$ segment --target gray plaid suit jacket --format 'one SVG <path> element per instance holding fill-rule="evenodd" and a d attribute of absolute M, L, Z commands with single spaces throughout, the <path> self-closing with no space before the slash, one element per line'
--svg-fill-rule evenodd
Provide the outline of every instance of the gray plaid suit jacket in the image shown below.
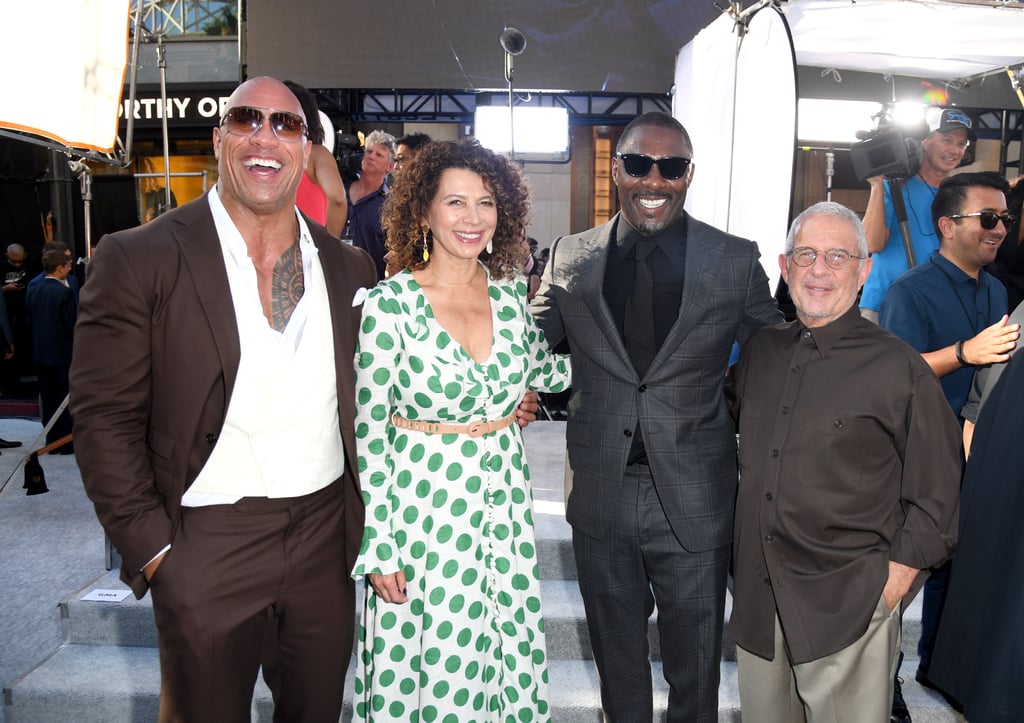
<path fill-rule="evenodd" d="M 577 530 L 592 537 L 604 537 L 626 465 L 632 434 L 639 420 L 652 473 L 665 512 L 681 545 L 693 553 L 730 545 L 737 480 L 735 428 L 724 401 L 723 385 L 733 340 L 742 344 L 758 327 L 783 320 L 772 298 L 756 245 L 688 217 L 686 243 L 678 248 L 685 256 L 685 275 L 678 318 L 643 379 L 637 375 L 604 297 L 603 286 L 609 246 L 619 215 L 609 222 L 579 234 L 562 237 L 554 242 L 532 310 L 552 347 L 567 337 L 572 358 L 573 386 L 568 409 L 567 442 L 572 487 L 567 504 L 567 519 Z"/>

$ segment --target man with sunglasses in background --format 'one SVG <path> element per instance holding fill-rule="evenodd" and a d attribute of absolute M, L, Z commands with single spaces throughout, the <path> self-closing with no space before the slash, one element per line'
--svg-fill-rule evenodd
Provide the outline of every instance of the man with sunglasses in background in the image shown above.
<path fill-rule="evenodd" d="M 395 162 L 392 174 L 396 176 L 400 173 L 404 166 L 410 162 L 425 145 L 431 142 L 431 137 L 425 133 L 419 132 L 414 132 L 401 137 L 396 140 L 396 151 Z"/>
<path fill-rule="evenodd" d="M 891 194 L 891 187 L 881 175 L 869 179 L 870 193 L 864 216 L 864 225 L 873 262 L 872 271 L 864 285 L 860 301 L 861 312 L 865 317 L 877 322 L 881 303 L 891 283 L 912 266 L 923 263 L 938 248 L 939 240 L 931 220 L 930 209 L 940 183 L 961 164 L 970 144 L 976 141 L 971 118 L 961 110 L 954 108 L 940 109 L 930 109 L 929 135 L 921 142 L 921 161 L 918 171 L 900 184 L 907 216 L 907 224 L 914 253 L 914 264 L 909 263 Z"/>
<path fill-rule="evenodd" d="M 842 205 L 825 201 L 808 208 L 793 222 L 779 264 L 796 309 L 797 321 L 762 329 L 743 347 L 728 386 L 739 428 L 740 478 L 734 544 L 732 631 L 737 644 L 738 677 L 743 720 L 764 723 L 851 721 L 881 723 L 889 719 L 900 637 L 900 606 L 919 585 L 920 571 L 950 558 L 957 528 L 959 430 L 935 377 L 916 351 L 858 313 L 857 294 L 871 267 L 863 226 L 855 214 Z"/>
<path fill-rule="evenodd" d="M 123 559 L 122 578 L 140 598 L 152 588 L 161 667 L 160 721 L 248 721 L 259 666 L 275 698 L 275 720 L 336 723 L 341 713 L 343 684 L 353 644 L 354 586 L 349 574 L 361 541 L 364 509 L 358 484 L 353 424 L 353 359 L 363 297 L 377 277 L 367 254 L 344 244 L 296 211 L 296 190 L 310 150 L 302 108 L 293 93 L 279 81 L 261 76 L 243 83 L 231 95 L 213 139 L 219 178 L 210 193 L 141 227 L 102 238 L 82 292 L 71 378 L 71 403 L 76 423 L 76 448 L 83 481 L 100 520 Z"/>
<path fill-rule="evenodd" d="M 668 721 L 717 721 L 725 594 L 737 478 L 735 429 L 724 402 L 723 386 L 733 341 L 743 342 L 761 325 L 780 321 L 755 244 L 717 230 L 687 215 L 683 206 L 693 175 L 693 148 L 687 131 L 672 116 L 654 111 L 635 118 L 622 132 L 611 167 L 622 209 L 607 224 L 555 240 L 532 310 L 552 347 L 567 337 L 575 371 L 566 434 L 571 481 L 565 514 L 573 529 L 573 546 L 606 718 L 612 721 L 652 721 L 653 702 L 648 640 L 649 617 L 657 605 L 663 676 L 669 684 Z"/>
<path fill-rule="evenodd" d="M 961 410 L 967 399 L 977 367 L 1007 360 L 1019 336 L 1020 324 L 1007 324 L 1007 295 L 1005 287 L 982 267 L 992 262 L 1014 219 L 1007 212 L 1006 195 L 1010 188 L 1005 178 L 995 172 L 961 173 L 942 181 L 931 208 L 931 218 L 940 242 L 938 251 L 896 280 L 882 300 L 879 324 L 916 348 L 940 380 L 947 401 L 962 425 Z M 925 586 L 922 604 L 921 634 L 918 645 L 919 664 L 914 678 L 925 687 L 934 687 L 928 678 L 928 669 L 949 576 L 949 563 L 933 571 Z"/>

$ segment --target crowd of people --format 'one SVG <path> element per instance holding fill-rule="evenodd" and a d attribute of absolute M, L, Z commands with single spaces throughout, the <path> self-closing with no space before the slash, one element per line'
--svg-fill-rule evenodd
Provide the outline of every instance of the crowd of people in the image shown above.
<path fill-rule="evenodd" d="M 68 377 L 77 311 L 79 283 L 74 271 L 74 260 L 69 246 L 63 242 L 47 240 L 35 264 L 23 244 L 8 244 L 0 269 L 3 276 L 0 308 L 0 394 L 16 400 L 38 395 L 41 422 L 47 424 L 65 401 L 68 393 Z M 72 432 L 72 419 L 66 407 L 50 427 L 46 437 L 47 446 L 63 439 Z M 53 447 L 54 453 L 73 454 L 73 445 L 67 439 L 64 444 Z M 22 442 L 0 439 L 0 449 L 19 447 Z"/>
<path fill-rule="evenodd" d="M 920 169 L 901 183 L 876 177 L 869 180 L 871 190 L 864 220 L 873 266 L 860 299 L 861 313 L 908 343 L 921 354 L 940 382 L 948 404 L 962 426 L 966 426 L 963 410 L 975 372 L 1006 361 L 1019 336 L 1019 324 L 1008 323 L 1008 290 L 1019 296 L 1020 280 L 1013 275 L 1013 262 L 1020 246 L 1018 237 L 1003 243 L 1008 233 L 1019 230 L 1007 208 L 1021 212 L 1021 200 L 999 174 L 954 173 L 977 138 L 971 117 L 957 108 L 934 109 L 921 148 Z M 921 634 L 917 646 L 919 661 L 914 680 L 949 697 L 955 707 L 961 704 L 932 679 L 930 665 L 949 584 L 952 562 L 948 560 L 931 571 L 922 594 Z M 893 723 L 910 723 L 911 717 L 901 694 L 901 655 L 894 678 Z M 985 269 L 994 270 L 1001 250 L 1003 263 L 998 280 Z M 902 195 L 902 204 L 893 204 L 893 193 Z M 968 209 L 987 209 L 975 218 Z"/>
<path fill-rule="evenodd" d="M 950 175 L 971 125 L 948 112 L 931 131 L 942 180 L 923 170 L 921 184 L 939 183 L 924 213 L 937 245 L 888 281 L 877 323 L 858 309 L 861 289 L 874 273 L 883 200 L 877 183 L 865 222 L 839 203 L 817 203 L 795 218 L 778 263 L 797 317 L 783 322 L 754 242 L 716 230 L 683 209 L 694 174 L 694 145 L 684 126 L 664 112 L 643 113 L 622 130 L 611 167 L 621 209 L 608 223 L 554 240 L 542 258 L 527 235 L 529 197 L 520 166 L 476 143 L 368 134 L 360 179 L 347 187 L 346 243 L 295 207 L 318 150 L 311 112 L 296 88 L 264 76 L 243 82 L 231 95 L 213 135 L 219 179 L 209 193 L 144 225 L 102 238 L 83 289 L 70 376 L 82 482 L 122 559 L 122 577 L 139 597 L 152 592 L 161 660 L 161 720 L 247 720 L 259 669 L 273 692 L 276 720 L 336 722 L 352 645 L 356 647 L 355 720 L 546 721 L 552 714 L 529 471 L 520 428 L 537 418 L 536 394 L 568 389 L 566 511 L 605 716 L 613 721 L 650 721 L 654 704 L 646 626 L 656 607 L 670 721 L 717 721 L 726 591 L 731 572 L 741 708 L 750 721 L 910 720 L 897 690 L 902 609 L 961 544 L 969 562 L 953 564 L 945 611 L 935 608 L 937 638 L 923 641 L 917 680 L 943 690 L 977 720 L 1013 719 L 1020 710 L 987 684 L 1015 676 L 1020 645 L 984 633 L 992 624 L 1018 625 L 1017 601 L 1000 576 L 978 573 L 1020 535 L 998 485 L 1019 482 L 999 459 L 1020 427 L 1020 394 L 1019 315 L 1008 320 L 1006 291 L 984 271 L 1012 225 L 1005 180 L 993 173 Z M 366 586 L 357 640 L 353 640 L 357 584 Z M 961 503 L 963 432 L 970 455 Z"/>

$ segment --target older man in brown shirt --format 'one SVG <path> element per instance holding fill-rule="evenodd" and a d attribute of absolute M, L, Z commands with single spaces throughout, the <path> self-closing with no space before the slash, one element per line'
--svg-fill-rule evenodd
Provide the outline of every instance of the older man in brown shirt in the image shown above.
<path fill-rule="evenodd" d="M 779 722 L 833 720 L 888 721 L 894 669 L 899 647 L 899 607 L 917 588 L 923 571 L 947 559 L 954 549 L 958 500 L 959 427 L 934 375 L 913 348 L 859 315 L 855 298 L 870 269 L 863 227 L 854 213 L 839 204 L 821 202 L 795 219 L 779 262 L 796 308 L 798 321 L 762 329 L 745 346 L 731 382 L 740 435 L 740 478 L 734 539 L 734 598 L 732 630 L 737 641 L 741 704 L 745 721 Z"/>

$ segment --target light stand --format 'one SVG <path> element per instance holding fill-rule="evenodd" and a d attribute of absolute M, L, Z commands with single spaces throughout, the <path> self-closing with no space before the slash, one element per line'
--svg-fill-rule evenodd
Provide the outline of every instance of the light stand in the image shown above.
<path fill-rule="evenodd" d="M 141 19 L 142 3 L 138 3 L 135 9 L 132 48 L 130 66 L 129 101 L 126 113 L 126 145 L 124 166 L 131 162 L 134 133 L 135 97 L 138 65 L 139 43 L 143 38 L 147 42 L 156 42 L 161 94 L 160 111 L 163 144 L 165 208 L 170 209 L 171 202 L 167 94 L 166 85 L 166 57 L 165 34 L 161 32 L 155 33 L 144 26 Z"/>
<path fill-rule="evenodd" d="M 509 121 L 509 137 L 510 159 L 515 160 L 514 131 L 513 91 L 514 81 L 514 57 L 522 54 L 526 46 L 526 38 L 519 30 L 513 27 L 509 27 L 504 30 L 500 37 L 500 43 L 505 55 L 504 73 L 508 89 Z"/>
<path fill-rule="evenodd" d="M 817 152 L 824 152 L 826 164 L 824 173 L 825 181 L 826 201 L 832 201 L 833 181 L 835 173 L 835 148 L 831 146 L 827 147 L 811 146 L 799 146 L 797 150 L 802 151 L 815 153 L 813 164 L 816 168 L 820 168 L 820 164 L 818 160 Z"/>
<path fill-rule="evenodd" d="M 161 95 L 161 102 L 162 138 L 163 142 L 165 209 L 171 209 L 170 164 L 169 153 L 168 114 L 166 84 L 166 57 L 165 36 L 162 32 L 156 34 L 157 50 Z"/>
<path fill-rule="evenodd" d="M 91 259 L 92 251 L 91 216 L 92 192 L 92 172 L 88 165 L 82 160 L 68 161 L 71 171 L 79 176 L 81 196 L 83 205 L 83 218 L 85 255 L 86 263 Z"/>
<path fill-rule="evenodd" d="M 826 177 L 826 201 L 832 201 L 832 194 L 833 178 L 835 174 L 834 165 L 835 155 L 833 149 L 829 148 L 826 152 L 826 169 L 825 173 Z"/>

